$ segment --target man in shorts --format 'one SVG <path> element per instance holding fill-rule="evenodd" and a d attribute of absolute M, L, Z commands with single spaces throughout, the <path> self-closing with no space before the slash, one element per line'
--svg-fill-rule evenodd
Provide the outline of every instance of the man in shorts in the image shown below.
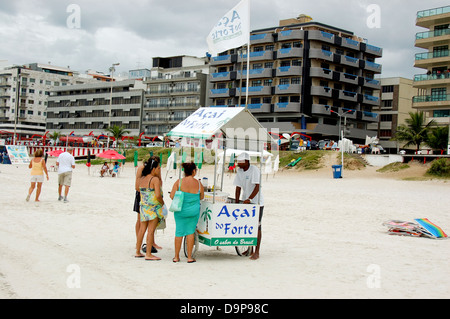
<path fill-rule="evenodd" d="M 261 227 L 261 223 L 264 206 L 263 196 L 261 190 L 261 182 L 260 171 L 258 167 L 250 164 L 250 157 L 248 153 L 241 153 L 237 159 L 237 164 L 239 167 L 233 183 L 236 186 L 235 191 L 235 200 L 238 204 L 242 191 L 243 197 L 243 204 L 258 204 L 260 205 L 258 233 L 257 240 L 257 244 L 255 252 L 251 255 L 250 259 L 255 260 L 259 258 L 259 252 L 262 234 Z"/>
<path fill-rule="evenodd" d="M 64 204 L 68 202 L 67 198 L 72 179 L 72 171 L 75 167 L 75 160 L 72 154 L 74 148 L 68 147 L 66 151 L 60 154 L 57 160 L 56 164 L 58 167 L 58 182 L 59 186 L 58 191 L 59 195 L 58 199 L 59 201 L 64 200 Z M 62 189 L 65 185 L 64 198 L 62 195 Z"/>

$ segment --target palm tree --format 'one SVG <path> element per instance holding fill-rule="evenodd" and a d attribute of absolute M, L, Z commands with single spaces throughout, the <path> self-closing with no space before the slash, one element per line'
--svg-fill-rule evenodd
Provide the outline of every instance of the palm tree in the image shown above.
<path fill-rule="evenodd" d="M 122 137 L 129 133 L 130 133 L 130 131 L 126 129 L 124 128 L 126 127 L 120 126 L 114 125 L 114 126 L 106 128 L 105 130 L 110 133 L 111 133 L 117 142 L 117 144 L 120 143 Z"/>
<path fill-rule="evenodd" d="M 406 124 L 403 124 L 399 126 L 395 135 L 393 139 L 399 141 L 406 142 L 404 147 L 415 145 L 417 150 L 418 152 L 422 143 L 427 141 L 430 130 L 430 126 L 434 124 L 433 120 L 426 124 L 425 123 L 425 116 L 423 112 L 409 112 L 410 117 L 405 120 Z"/>
<path fill-rule="evenodd" d="M 63 136 L 65 136 L 60 133 L 62 132 L 57 132 L 55 131 L 54 133 L 49 135 L 50 139 L 54 140 L 53 141 L 53 145 L 56 145 L 57 140 Z"/>
<path fill-rule="evenodd" d="M 444 126 L 446 127 L 437 127 L 432 129 L 428 135 L 427 139 L 426 144 L 433 149 L 442 151 L 441 152 L 442 155 L 447 148 L 448 146 L 449 126 Z"/>

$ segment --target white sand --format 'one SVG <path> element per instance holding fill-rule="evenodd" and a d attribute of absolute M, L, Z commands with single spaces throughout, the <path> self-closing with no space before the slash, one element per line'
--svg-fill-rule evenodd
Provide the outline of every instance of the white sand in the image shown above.
<path fill-rule="evenodd" d="M 257 262 L 235 254 L 234 248 L 224 247 L 219 251 L 201 244 L 196 264 L 187 264 L 184 255 L 181 263 L 172 263 L 173 252 L 174 218 L 170 216 L 165 231 L 157 231 L 157 243 L 164 247 L 157 255 L 163 259 L 157 263 L 134 258 L 136 212 L 132 211 L 134 196 L 134 167 L 128 163 L 119 178 L 101 178 L 88 175 L 86 166 L 77 164 L 67 205 L 57 201 L 57 172 L 50 172 L 50 181 L 44 183 L 40 203 L 24 201 L 30 183 L 28 166 L 0 165 L 0 298 L 291 298 L 450 298 L 450 240 L 436 240 L 388 235 L 382 222 L 391 218 L 411 221 L 415 218 L 428 218 L 450 234 L 450 182 L 441 181 L 404 181 L 399 179 L 401 174 L 379 174 L 371 167 L 359 171 L 344 171 L 344 179 L 333 179 L 330 166 L 314 172 L 283 171 L 264 179 L 265 209 L 261 257 Z M 167 200 L 174 179 L 166 178 L 164 193 Z M 234 194 L 231 176 L 225 179 L 225 189 Z M 206 167 L 200 173 L 212 179 L 212 167 Z"/>

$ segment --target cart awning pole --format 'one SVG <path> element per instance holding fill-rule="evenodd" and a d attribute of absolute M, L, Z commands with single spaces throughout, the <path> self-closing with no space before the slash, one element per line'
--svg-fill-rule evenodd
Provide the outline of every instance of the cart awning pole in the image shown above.
<path fill-rule="evenodd" d="M 221 191 L 223 191 L 223 184 L 224 178 L 225 166 L 226 152 L 227 150 L 225 142 L 224 144 L 223 161 L 222 169 L 221 186 Z"/>

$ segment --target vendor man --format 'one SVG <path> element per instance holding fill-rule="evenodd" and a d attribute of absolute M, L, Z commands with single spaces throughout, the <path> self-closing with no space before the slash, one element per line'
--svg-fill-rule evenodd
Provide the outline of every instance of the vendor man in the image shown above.
<path fill-rule="evenodd" d="M 262 192 L 261 191 L 261 177 L 260 170 L 255 166 L 250 164 L 250 158 L 249 154 L 244 152 L 238 156 L 237 163 L 239 168 L 234 181 L 234 185 L 236 186 L 235 193 L 235 199 L 238 204 L 241 196 L 241 190 L 243 195 L 242 198 L 244 204 L 258 204 L 260 205 L 258 233 L 257 240 L 257 244 L 255 252 L 251 255 L 250 259 L 255 260 L 259 258 L 259 251 L 262 233 L 261 230 L 261 223 L 264 205 Z"/>

